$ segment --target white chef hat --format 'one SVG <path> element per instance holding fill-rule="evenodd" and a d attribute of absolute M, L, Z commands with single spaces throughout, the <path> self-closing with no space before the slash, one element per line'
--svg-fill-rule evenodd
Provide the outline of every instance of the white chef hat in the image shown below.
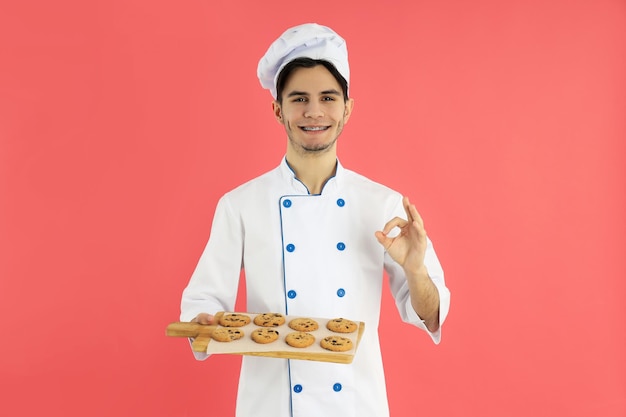
<path fill-rule="evenodd" d="M 276 84 L 278 76 L 285 65 L 296 58 L 307 57 L 313 59 L 320 59 L 330 61 L 349 84 L 349 71 L 348 54 L 345 40 L 330 28 L 314 23 L 308 23 L 291 28 L 284 32 L 269 48 L 258 64 L 257 74 L 263 88 L 269 89 L 273 97 L 277 98 Z"/>

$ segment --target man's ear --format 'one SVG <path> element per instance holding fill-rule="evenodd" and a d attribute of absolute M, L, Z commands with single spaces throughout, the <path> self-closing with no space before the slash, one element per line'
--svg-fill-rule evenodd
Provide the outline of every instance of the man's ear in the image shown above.
<path fill-rule="evenodd" d="M 346 101 L 345 105 L 344 114 L 344 123 L 347 123 L 352 113 L 352 112 L 354 105 L 354 98 L 350 98 Z"/>
<path fill-rule="evenodd" d="M 276 119 L 279 123 L 284 124 L 281 105 L 277 101 L 273 101 L 272 104 L 272 108 L 274 115 Z"/>

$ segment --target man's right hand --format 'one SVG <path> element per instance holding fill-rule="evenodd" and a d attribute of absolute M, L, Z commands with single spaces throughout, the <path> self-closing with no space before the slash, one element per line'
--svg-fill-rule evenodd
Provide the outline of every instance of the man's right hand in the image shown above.
<path fill-rule="evenodd" d="M 214 316 L 207 313 L 199 313 L 195 318 L 191 320 L 191 322 L 200 323 L 198 324 L 208 325 L 213 324 L 214 318 Z"/>

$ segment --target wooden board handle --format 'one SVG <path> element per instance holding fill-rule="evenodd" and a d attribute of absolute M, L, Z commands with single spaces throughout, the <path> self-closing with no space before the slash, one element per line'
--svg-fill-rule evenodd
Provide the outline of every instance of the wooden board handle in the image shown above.
<path fill-rule="evenodd" d="M 214 329 L 218 327 L 219 320 L 224 313 L 225 312 L 219 312 L 214 315 L 214 324 L 209 325 L 205 325 L 193 322 L 175 322 L 168 325 L 166 329 L 166 335 L 173 337 L 183 337 L 192 338 L 192 350 L 198 352 L 206 352 L 209 343 L 211 339 L 211 334 Z"/>
<path fill-rule="evenodd" d="M 198 335 L 201 331 L 203 326 L 197 323 L 187 322 L 176 322 L 168 325 L 166 329 L 166 335 L 173 337 L 194 337 Z"/>
<path fill-rule="evenodd" d="M 166 329 L 166 335 L 173 337 L 185 337 L 193 339 L 191 346 L 193 351 L 198 352 L 206 352 L 211 336 L 212 331 L 218 326 L 214 325 L 205 325 L 189 322 L 175 322 L 168 325 Z"/>

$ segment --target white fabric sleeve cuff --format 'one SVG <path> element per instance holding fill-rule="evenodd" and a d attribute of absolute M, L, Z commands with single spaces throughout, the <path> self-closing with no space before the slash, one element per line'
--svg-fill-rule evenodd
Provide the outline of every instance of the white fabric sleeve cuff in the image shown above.
<path fill-rule="evenodd" d="M 431 332 L 426 326 L 424 322 L 415 311 L 412 306 L 410 298 L 405 302 L 405 309 L 409 323 L 413 324 L 417 327 L 423 330 L 430 335 L 431 339 L 435 344 L 439 344 L 441 340 L 441 326 L 442 322 L 440 321 L 440 326 L 435 332 Z M 441 311 L 440 313 L 440 318 L 441 320 Z"/>
<path fill-rule="evenodd" d="M 197 352 L 192 349 L 192 352 L 196 360 L 201 361 L 203 361 L 207 359 L 210 355 L 205 352 Z M 191 349 L 191 345 L 194 339 L 192 338 L 187 339 L 189 340 L 190 347 Z"/>

